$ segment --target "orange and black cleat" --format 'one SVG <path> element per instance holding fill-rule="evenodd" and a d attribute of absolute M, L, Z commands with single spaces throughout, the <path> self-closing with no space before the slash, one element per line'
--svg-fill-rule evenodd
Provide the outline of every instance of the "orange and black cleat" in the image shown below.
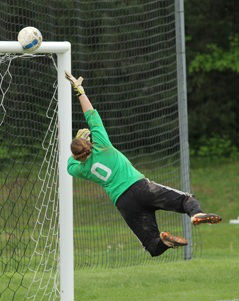
<path fill-rule="evenodd" d="M 218 215 L 214 214 L 198 213 L 191 217 L 191 221 L 193 225 L 198 225 L 204 223 L 214 224 L 218 223 L 223 219 Z"/>
<path fill-rule="evenodd" d="M 161 232 L 160 235 L 160 237 L 163 243 L 170 248 L 176 248 L 174 247 L 184 246 L 188 244 L 188 243 L 187 239 L 178 236 L 174 236 L 167 232 Z"/>

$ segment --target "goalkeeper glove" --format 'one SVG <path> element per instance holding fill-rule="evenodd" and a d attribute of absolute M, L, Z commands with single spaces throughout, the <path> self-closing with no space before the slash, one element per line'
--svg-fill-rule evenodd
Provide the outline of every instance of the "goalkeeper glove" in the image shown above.
<path fill-rule="evenodd" d="M 77 133 L 75 138 L 81 138 L 85 139 L 90 142 L 90 137 L 91 131 L 90 133 L 89 129 L 85 128 L 83 129 L 79 129 Z"/>
<path fill-rule="evenodd" d="M 65 76 L 67 80 L 69 80 L 73 88 L 77 93 L 76 95 L 79 96 L 85 94 L 84 88 L 82 86 L 83 77 L 80 77 L 77 79 L 71 74 L 69 72 L 65 71 Z"/>

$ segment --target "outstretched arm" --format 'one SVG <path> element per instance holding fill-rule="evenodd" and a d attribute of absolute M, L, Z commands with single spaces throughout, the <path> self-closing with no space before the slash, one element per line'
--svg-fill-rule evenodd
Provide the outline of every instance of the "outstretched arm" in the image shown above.
<path fill-rule="evenodd" d="M 107 133 L 105 129 L 102 121 L 98 113 L 93 107 L 90 101 L 86 95 L 84 89 L 81 84 L 82 84 L 83 79 L 84 78 L 80 77 L 77 79 L 69 73 L 65 71 L 65 76 L 70 82 L 73 88 L 77 93 L 82 109 L 83 112 L 88 125 L 89 125 L 91 134 L 92 135 L 92 139 L 94 143 L 98 143 L 102 145 L 108 146 L 112 145 L 110 141 Z M 78 130 L 77 136 L 81 137 L 82 135 L 82 138 L 85 132 L 84 128 L 78 136 L 79 131 Z"/>
<path fill-rule="evenodd" d="M 87 94 L 83 94 L 79 96 L 79 99 L 83 113 L 87 112 L 88 110 L 92 110 L 94 109 L 90 101 L 86 95 Z"/>
<path fill-rule="evenodd" d="M 90 101 L 86 95 L 84 89 L 82 85 L 83 78 L 81 77 L 80 77 L 77 79 L 72 75 L 69 73 L 65 71 L 65 76 L 70 82 L 73 88 L 77 93 L 77 95 L 79 98 L 80 103 L 82 108 L 83 113 L 87 112 L 89 110 L 93 110 L 93 107 Z"/>

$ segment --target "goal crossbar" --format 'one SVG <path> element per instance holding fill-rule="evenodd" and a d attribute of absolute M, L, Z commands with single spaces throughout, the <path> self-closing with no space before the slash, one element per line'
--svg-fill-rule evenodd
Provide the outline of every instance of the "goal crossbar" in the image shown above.
<path fill-rule="evenodd" d="M 71 46 L 70 42 L 66 41 L 67 42 L 42 42 L 41 46 L 36 50 L 32 53 L 34 54 L 41 53 L 46 53 L 65 54 L 66 56 L 70 55 L 71 57 Z M 15 41 L 0 41 L 0 53 L 15 53 L 22 54 L 26 53 L 23 49 L 19 42 Z"/>
<path fill-rule="evenodd" d="M 71 44 L 68 42 L 42 42 L 41 46 L 32 54 L 42 54 L 53 53 L 57 55 L 57 62 L 58 98 L 58 110 L 59 156 L 59 217 L 60 239 L 60 289 L 61 301 L 74 301 L 74 277 L 73 254 L 73 188 L 72 177 L 67 174 L 67 160 L 70 154 L 69 146 L 71 142 L 72 124 L 72 117 L 71 100 L 72 96 L 71 91 L 71 87 L 69 83 L 65 78 L 64 73 L 65 70 L 71 72 Z M 0 41 L 0 53 L 3 54 L 9 53 L 14 54 L 25 54 L 19 42 L 15 41 Z"/>

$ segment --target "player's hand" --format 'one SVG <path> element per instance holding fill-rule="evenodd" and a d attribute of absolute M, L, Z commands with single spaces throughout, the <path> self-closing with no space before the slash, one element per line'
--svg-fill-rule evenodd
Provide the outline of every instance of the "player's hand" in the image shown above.
<path fill-rule="evenodd" d="M 90 135 L 91 133 L 89 129 L 87 128 L 83 128 L 85 129 L 79 129 L 77 133 L 75 138 L 81 138 L 85 139 L 90 142 Z"/>
<path fill-rule="evenodd" d="M 84 89 L 82 85 L 83 77 L 80 76 L 77 80 L 72 74 L 68 73 L 70 72 L 65 71 L 65 76 L 67 80 L 69 80 L 73 88 L 77 93 L 76 95 L 79 96 L 85 94 L 85 93 Z"/>

